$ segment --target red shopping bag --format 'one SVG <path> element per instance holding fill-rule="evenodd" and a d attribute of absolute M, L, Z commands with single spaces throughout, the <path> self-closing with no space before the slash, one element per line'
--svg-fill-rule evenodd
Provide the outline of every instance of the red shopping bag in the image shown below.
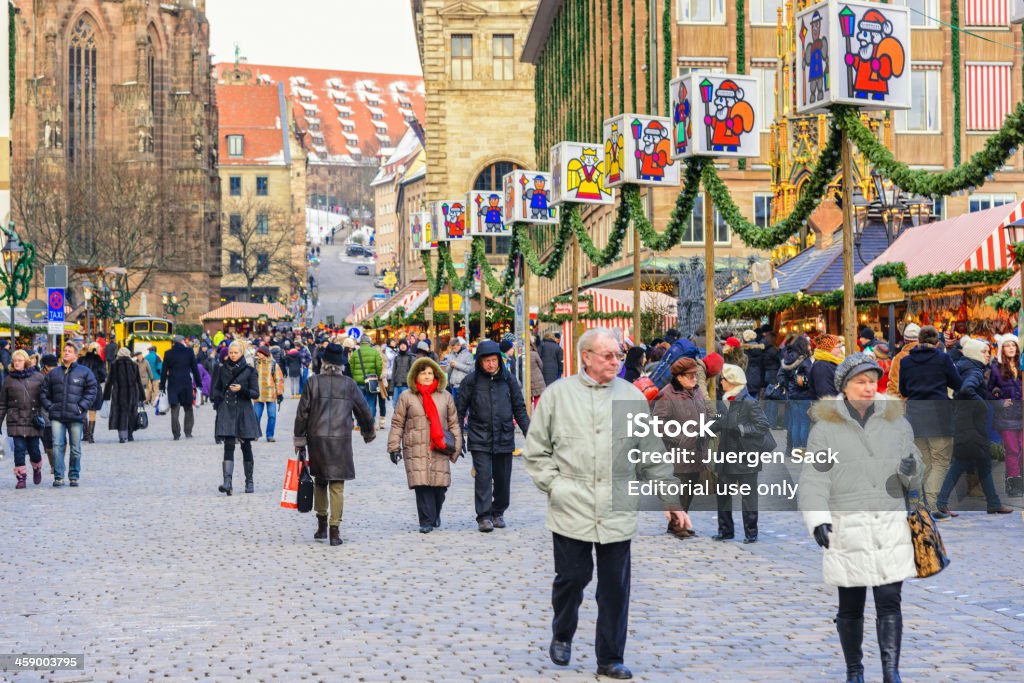
<path fill-rule="evenodd" d="M 294 458 L 287 461 L 285 477 L 282 492 L 280 506 L 284 508 L 293 509 L 298 509 L 298 497 L 299 481 L 301 469 L 301 460 Z"/>

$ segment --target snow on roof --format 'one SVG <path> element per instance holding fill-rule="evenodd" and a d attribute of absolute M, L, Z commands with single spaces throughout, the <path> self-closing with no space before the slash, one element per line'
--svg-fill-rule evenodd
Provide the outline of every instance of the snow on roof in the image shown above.
<path fill-rule="evenodd" d="M 336 101 L 341 101 L 343 102 L 348 100 L 348 96 L 345 91 L 333 88 L 329 88 L 327 91 L 327 94 L 330 99 Z"/>
<path fill-rule="evenodd" d="M 343 127 L 348 126 L 355 127 L 356 125 L 355 121 L 351 119 L 339 117 L 339 120 Z"/>
<path fill-rule="evenodd" d="M 272 82 L 272 77 L 268 74 L 262 74 L 260 75 L 259 76 L 259 80 L 263 83 L 264 83 L 268 84 Z"/>
<path fill-rule="evenodd" d="M 385 134 L 377 133 L 376 135 L 377 139 L 381 141 L 383 143 L 390 143 L 390 139 L 391 140 L 389 136 Z"/>
<path fill-rule="evenodd" d="M 332 88 L 341 89 L 345 87 L 343 82 L 341 78 L 337 77 L 327 78 L 327 84 Z"/>
<path fill-rule="evenodd" d="M 357 155 L 361 155 L 362 151 L 360 147 L 357 145 L 348 144 L 346 147 L 351 154 Z"/>
<path fill-rule="evenodd" d="M 374 115 L 383 116 L 384 114 L 384 110 L 378 107 L 370 105 L 367 105 L 368 110 Z"/>
<path fill-rule="evenodd" d="M 354 144 L 358 144 L 360 138 L 355 133 L 347 132 L 343 132 L 343 136 L 345 137 L 347 141 Z"/>
<path fill-rule="evenodd" d="M 335 108 L 339 113 L 348 116 L 353 116 L 353 111 L 350 106 L 335 104 Z"/>
<path fill-rule="evenodd" d="M 310 112 L 317 113 L 318 109 L 317 105 L 309 103 L 304 102 L 300 102 L 301 105 L 306 112 Z"/>

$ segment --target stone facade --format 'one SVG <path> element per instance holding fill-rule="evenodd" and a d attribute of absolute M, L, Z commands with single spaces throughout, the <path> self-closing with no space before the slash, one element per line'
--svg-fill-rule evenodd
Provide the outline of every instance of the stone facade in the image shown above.
<path fill-rule="evenodd" d="M 220 273 L 220 193 L 217 172 L 217 107 L 210 74 L 209 31 L 204 0 L 15 0 L 17 53 L 14 71 L 18 94 L 12 123 L 14 194 L 19 194 L 18 182 L 41 168 L 62 178 L 86 171 L 98 159 L 123 168 L 140 168 L 157 175 L 161 189 L 174 193 L 177 217 L 161 236 L 160 264 L 148 283 L 133 298 L 128 312 L 140 314 L 143 300 L 158 301 L 162 291 L 188 292 L 193 306 L 179 319 L 190 322 L 219 303 Z M 80 255 L 63 253 L 55 260 L 81 262 Z M 32 227 L 18 225 L 26 239 L 32 240 Z M 131 263 L 102 263 L 97 265 L 133 267 Z"/>

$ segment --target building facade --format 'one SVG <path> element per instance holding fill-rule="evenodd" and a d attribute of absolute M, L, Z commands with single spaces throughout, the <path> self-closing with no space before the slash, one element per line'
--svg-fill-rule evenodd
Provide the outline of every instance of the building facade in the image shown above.
<path fill-rule="evenodd" d="M 306 219 L 306 155 L 293 131 L 293 121 L 282 83 L 253 82 L 243 78 L 231 77 L 217 84 L 220 125 L 220 174 L 222 199 L 222 299 L 226 301 L 260 301 L 265 298 L 289 305 L 305 283 Z M 223 72 L 236 77 L 238 72 Z"/>
<path fill-rule="evenodd" d="M 80 269 L 117 266 L 127 268 L 133 296 L 128 312 L 145 312 L 146 301 L 159 301 L 161 291 L 187 292 L 193 304 L 182 319 L 194 319 L 218 303 L 220 283 L 220 199 L 217 172 L 217 113 L 209 59 L 209 25 L 205 16 L 205 0 L 15 0 L 16 61 L 14 71 L 17 95 L 13 118 L 13 211 L 23 237 L 37 244 L 37 267 L 52 261 Z M 116 226 L 129 196 L 109 197 L 111 180 L 141 193 L 132 209 L 137 218 Z M 44 197 L 68 193 L 75 185 L 87 200 L 69 195 L 63 207 L 44 210 Z M 78 292 L 73 285 L 68 297 L 76 302 Z M 85 208 L 104 213 L 85 217 Z M 131 240 L 131 230 L 141 234 Z"/>
<path fill-rule="evenodd" d="M 410 265 L 405 258 L 409 246 L 398 237 L 409 212 L 421 210 L 419 206 L 407 201 L 405 191 L 410 173 L 425 168 L 421 157 L 423 149 L 415 132 L 410 128 L 401 139 L 388 158 L 383 160 L 377 175 L 371 184 L 374 193 L 375 243 L 377 258 L 377 273 L 382 274 L 386 271 L 395 272 L 398 278 Z"/>
<path fill-rule="evenodd" d="M 516 168 L 535 169 L 533 137 L 535 116 L 534 91 L 534 67 L 517 59 L 524 45 L 537 0 L 411 0 L 411 7 L 416 28 L 426 94 L 424 145 L 426 157 L 425 195 L 428 202 L 463 196 L 471 190 L 498 190 L 503 176 Z M 502 255 L 508 252 L 508 237 L 492 237 L 487 240 L 487 250 L 498 264 L 503 262 Z M 453 242 L 452 256 L 457 264 L 463 262 L 467 242 Z"/>
<path fill-rule="evenodd" d="M 761 116 L 761 158 L 742 161 L 718 160 L 718 170 L 740 210 L 755 223 L 767 226 L 785 217 L 796 202 L 803 178 L 816 160 L 818 134 L 827 124 L 823 117 L 795 117 L 793 81 L 796 31 L 788 17 L 811 3 L 800 0 L 646 0 L 541 0 L 522 59 L 538 66 L 536 155 L 543 169 L 549 147 L 560 140 L 598 141 L 602 121 L 617 112 L 669 114 L 663 76 L 682 76 L 695 69 L 748 74 L 760 81 Z M 960 0 L 952 4 L 933 0 L 892 0 L 911 7 L 914 109 L 885 116 L 873 124 L 898 158 L 906 160 L 915 168 L 935 171 L 951 168 L 979 150 L 1022 96 L 1021 35 L 1009 27 L 1005 0 Z M 941 218 L 1018 199 L 1024 191 L 1020 151 L 994 179 L 971 195 L 935 199 L 934 211 Z M 765 254 L 747 248 L 720 218 L 716 219 L 716 269 L 743 272 L 749 256 Z M 626 236 L 621 260 L 603 269 L 581 263 L 582 282 L 607 286 L 630 286 L 626 273 L 632 262 L 632 235 Z M 699 199 L 684 243 L 661 256 L 670 261 L 703 255 L 702 207 Z M 596 243 L 603 246 L 611 229 L 613 210 L 587 208 L 582 215 Z M 678 187 L 653 192 L 653 225 L 660 231 L 668 221 Z M 567 292 L 571 278 L 567 261 L 553 280 L 541 282 L 541 300 Z M 643 263 L 653 282 L 659 266 L 645 250 Z M 953 30 L 951 24 L 969 31 Z"/>

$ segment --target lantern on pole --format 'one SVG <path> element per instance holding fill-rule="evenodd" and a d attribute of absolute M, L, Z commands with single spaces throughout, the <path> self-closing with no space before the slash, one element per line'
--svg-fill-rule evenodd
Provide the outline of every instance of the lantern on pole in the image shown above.
<path fill-rule="evenodd" d="M 671 119 L 667 117 L 657 117 L 634 114 L 622 114 L 606 120 L 604 124 L 604 166 L 606 173 L 606 185 L 610 189 L 627 183 L 652 186 L 678 186 L 680 182 L 680 165 L 674 162 L 670 137 Z"/>
<path fill-rule="evenodd" d="M 673 156 L 678 159 L 698 156 L 760 158 L 760 110 L 759 83 L 756 78 L 737 74 L 718 74 L 696 71 L 672 81 L 670 86 L 673 127 Z M 701 124 L 695 128 L 704 133 L 694 135 L 694 117 Z"/>

